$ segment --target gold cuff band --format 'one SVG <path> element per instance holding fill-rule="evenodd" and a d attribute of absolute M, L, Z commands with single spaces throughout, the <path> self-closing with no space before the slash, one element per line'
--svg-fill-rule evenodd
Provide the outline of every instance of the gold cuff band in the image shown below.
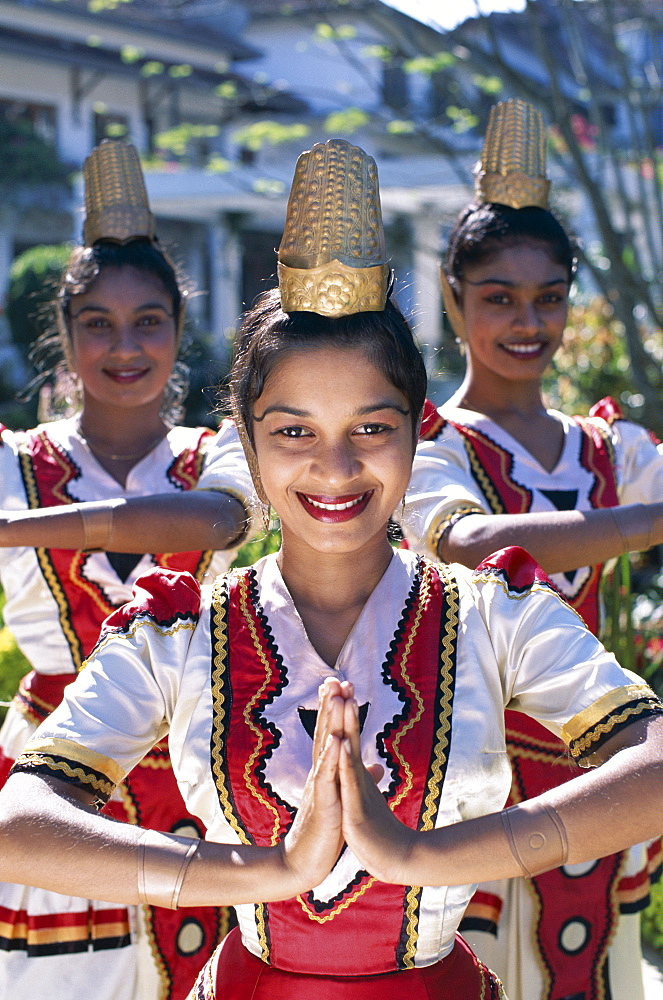
<path fill-rule="evenodd" d="M 530 801 L 508 808 L 501 813 L 502 821 L 511 852 L 521 868 L 522 874 L 529 878 L 565 864 L 568 856 L 568 844 L 564 824 L 554 808 L 546 804 L 534 804 Z"/>
<path fill-rule="evenodd" d="M 139 842 L 138 895 L 141 903 L 163 907 L 169 909 L 177 909 L 179 896 L 188 866 L 199 846 L 200 841 L 189 838 L 182 838 L 147 830 L 142 835 Z"/>
<path fill-rule="evenodd" d="M 647 504 L 638 503 L 619 507 L 610 507 L 612 517 L 622 544 L 622 554 L 633 552 L 641 552 L 651 548 L 652 542 L 653 524 L 650 510 Z"/>
<path fill-rule="evenodd" d="M 110 542 L 113 528 L 113 518 L 114 504 L 111 502 L 102 504 L 84 505 L 78 508 L 83 525 L 84 534 L 83 551 L 103 551 L 107 550 Z"/>

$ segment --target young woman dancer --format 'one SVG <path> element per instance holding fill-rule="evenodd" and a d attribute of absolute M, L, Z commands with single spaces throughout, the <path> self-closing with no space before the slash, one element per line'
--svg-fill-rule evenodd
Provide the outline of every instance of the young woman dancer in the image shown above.
<path fill-rule="evenodd" d="M 164 410 L 176 358 L 185 294 L 172 264 L 153 239 L 137 153 L 123 142 L 98 146 L 86 164 L 86 245 L 73 250 L 59 293 L 60 334 L 69 372 L 76 372 L 82 394 L 81 407 L 72 417 L 41 425 L 25 433 L 2 432 L 0 451 L 0 506 L 7 513 L 0 528 L 0 578 L 5 596 L 4 619 L 34 669 L 23 679 L 0 733 L 0 782 L 40 722 L 57 706 L 96 642 L 104 618 L 130 598 L 136 577 L 156 565 L 187 570 L 199 579 L 227 568 L 233 553 L 204 550 L 215 539 L 223 546 L 240 540 L 246 518 L 242 497 L 251 497 L 250 477 L 234 426 L 228 420 L 216 435 L 208 429 L 173 426 Z M 123 907 L 12 884 L 0 884 L 0 994 L 25 1000 L 36 995 L 49 1000 L 94 994 L 95 998 L 181 1000 L 226 927 L 228 912 L 210 907 L 177 918 L 164 909 Z M 158 744 L 124 781 L 106 810 L 116 818 L 144 826 L 204 833 L 200 824 L 186 810 L 174 779 L 165 741 Z M 201 529 L 205 515 L 219 527 Z"/>
<path fill-rule="evenodd" d="M 233 404 L 262 496 L 280 515 L 282 550 L 201 590 L 191 576 L 158 569 L 140 579 L 133 601 L 109 617 L 95 651 L 61 705 L 26 747 L 0 796 L 0 872 L 27 881 L 39 860 L 40 878 L 49 888 L 98 893 L 116 901 L 160 900 L 174 907 L 231 902 L 238 904 L 239 927 L 201 974 L 191 997 L 236 1000 L 459 997 L 467 1000 L 504 995 L 499 984 L 455 933 L 475 882 L 587 859 L 658 833 L 663 772 L 663 708 L 647 686 L 633 683 L 521 549 L 492 556 L 475 575 L 461 567 L 440 566 L 388 544 L 386 527 L 407 486 L 426 387 L 425 369 L 406 322 L 388 298 L 374 163 L 362 151 L 338 139 L 304 153 L 298 163 L 279 263 L 280 292 L 268 292 L 242 322 L 233 379 Z M 113 823 L 93 809 L 167 730 L 174 769 L 190 807 L 208 827 L 205 843 Z M 505 703 L 531 713 L 564 736 L 577 759 L 606 763 L 601 769 L 527 804 L 501 813 L 510 783 L 502 720 Z M 367 807 L 356 801 L 351 774 L 366 786 L 359 741 L 378 788 L 364 788 Z M 343 764 L 344 802 L 337 783 L 343 738 L 351 740 L 354 770 Z M 601 822 L 612 803 L 618 810 L 614 823 Z"/>
<path fill-rule="evenodd" d="M 547 207 L 543 122 L 533 108 L 521 101 L 508 101 L 493 110 L 478 176 L 476 201 L 463 212 L 449 239 L 445 270 L 447 306 L 466 351 L 467 368 L 462 387 L 438 411 L 428 405 L 407 504 L 406 532 L 413 547 L 472 567 L 494 550 L 518 543 L 530 552 L 593 631 L 598 629 L 601 564 L 611 557 L 663 541 L 663 460 L 647 432 L 623 419 L 613 400 L 602 400 L 587 418 L 569 417 L 545 407 L 540 380 L 562 341 L 575 262 L 572 241 Z M 660 864 L 660 841 L 580 868 L 564 868 L 529 881 L 481 886 L 462 926 L 480 955 L 501 973 L 511 1000 L 551 1000 L 566 996 L 601 997 L 607 982 L 612 996 L 641 996 L 639 910 L 647 903 L 650 877 Z M 529 798 L 574 776 L 561 743 L 530 719 L 509 711 L 506 720 L 509 751 L 514 771 L 512 802 Z"/>

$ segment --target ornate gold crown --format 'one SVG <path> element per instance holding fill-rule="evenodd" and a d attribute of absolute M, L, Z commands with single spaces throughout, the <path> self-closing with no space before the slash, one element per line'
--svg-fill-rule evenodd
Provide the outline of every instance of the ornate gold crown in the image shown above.
<path fill-rule="evenodd" d="M 483 203 L 494 202 L 507 205 L 516 209 L 532 206 L 547 208 L 550 184 L 546 177 L 546 162 L 545 129 L 541 113 L 528 103 L 517 97 L 497 104 L 491 110 L 481 158 L 475 181 L 475 194 L 478 201 Z"/>
<path fill-rule="evenodd" d="M 85 246 L 91 246 L 99 240 L 110 240 L 121 243 L 142 237 L 154 241 L 154 217 L 150 209 L 139 157 L 134 146 L 122 140 L 105 139 L 88 156 L 83 167 L 86 213 L 83 230 L 83 238 Z"/>
<path fill-rule="evenodd" d="M 332 139 L 301 154 L 297 162 L 288 204 L 285 228 L 279 250 L 277 266 L 282 307 L 285 312 L 308 311 L 335 317 L 365 311 L 383 311 L 386 301 L 390 269 L 386 257 L 376 162 L 361 149 L 342 139 Z"/>

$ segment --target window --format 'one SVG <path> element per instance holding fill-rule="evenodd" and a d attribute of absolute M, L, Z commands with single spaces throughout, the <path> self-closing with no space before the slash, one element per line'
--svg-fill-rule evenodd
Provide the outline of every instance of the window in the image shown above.
<path fill-rule="evenodd" d="M 57 112 L 54 106 L 35 104 L 13 99 L 0 99 L 0 120 L 16 125 L 22 124 L 29 126 L 33 133 L 50 145 L 55 146 L 57 135 Z"/>

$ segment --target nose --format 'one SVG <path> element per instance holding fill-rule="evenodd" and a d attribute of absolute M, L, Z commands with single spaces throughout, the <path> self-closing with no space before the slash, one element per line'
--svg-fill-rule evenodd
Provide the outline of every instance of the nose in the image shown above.
<path fill-rule="evenodd" d="M 320 489 L 324 488 L 334 492 L 346 492 L 348 488 L 361 472 L 362 464 L 357 453 L 357 449 L 347 437 L 342 439 L 320 444 L 316 451 L 313 466 L 311 471 L 320 484 Z"/>
<path fill-rule="evenodd" d="M 513 323 L 513 327 L 526 334 L 533 335 L 541 330 L 542 325 L 536 303 L 528 301 L 519 304 Z"/>
<path fill-rule="evenodd" d="M 134 325 L 130 321 L 118 323 L 113 330 L 110 345 L 110 352 L 114 355 L 120 357 L 133 357 L 140 353 L 141 347 Z"/>

